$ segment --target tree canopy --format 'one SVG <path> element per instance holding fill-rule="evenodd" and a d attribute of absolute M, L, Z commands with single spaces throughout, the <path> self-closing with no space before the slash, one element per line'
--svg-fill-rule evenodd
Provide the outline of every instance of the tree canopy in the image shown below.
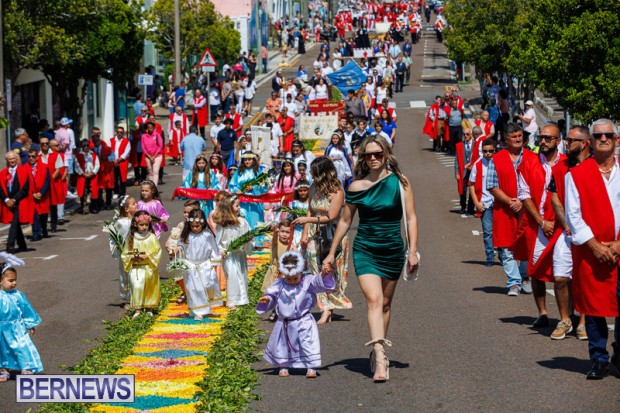
<path fill-rule="evenodd" d="M 141 16 L 138 4 L 130 0 L 58 0 L 50 1 L 28 0 L 4 1 L 5 73 L 14 80 L 23 68 L 40 69 L 52 86 L 54 93 L 59 97 L 64 111 L 79 122 L 86 90 L 86 83 L 79 80 L 94 81 L 102 77 L 114 81 L 118 87 L 123 87 L 139 69 L 143 53 L 144 32 L 141 26 Z"/>
<path fill-rule="evenodd" d="M 201 55 L 206 48 L 210 49 L 215 58 L 220 58 L 229 61 L 237 57 L 241 47 L 240 42 L 240 34 L 234 27 L 234 23 L 227 17 L 222 17 L 215 9 L 214 5 L 210 1 L 205 0 L 201 1 L 180 1 L 180 53 L 183 60 L 193 55 Z M 160 52 L 169 59 L 174 58 L 174 0 L 157 0 L 147 14 L 148 28 L 148 36 L 157 46 Z"/>
<path fill-rule="evenodd" d="M 499 2 L 492 0 L 446 0 L 446 12 L 451 28 L 446 35 L 450 58 L 462 62 L 474 64 L 480 73 L 504 73 L 524 80 L 557 99 L 558 103 L 571 112 L 577 119 L 587 122 L 600 117 L 618 119 L 620 111 L 620 3 L 601 0 L 508 0 Z"/>

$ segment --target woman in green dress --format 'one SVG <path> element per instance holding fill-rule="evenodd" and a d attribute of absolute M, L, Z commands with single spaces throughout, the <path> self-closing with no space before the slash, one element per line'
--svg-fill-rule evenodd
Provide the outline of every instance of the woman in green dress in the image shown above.
<path fill-rule="evenodd" d="M 407 259 L 407 272 L 413 272 L 419 264 L 417 254 L 417 222 L 413 192 L 410 184 L 406 177 L 402 174 L 387 142 L 381 136 L 374 136 L 365 139 L 360 146 L 358 162 L 355 168 L 356 179 L 348 189 L 344 210 L 334 236 L 332 247 L 329 254 L 323 262 L 323 271 L 329 271 L 334 263 L 334 255 L 337 245 L 346 236 L 356 211 L 360 213 L 358 231 L 353 246 L 353 255 L 355 270 L 362 290 L 366 298 L 368 310 L 368 321 L 371 341 L 366 345 L 373 345 L 371 356 L 371 370 L 374 374 L 373 381 L 378 382 L 389 380 L 389 361 L 385 352 L 385 346 L 391 346 L 391 342 L 386 339 L 390 320 L 390 312 L 392 300 L 398 280 Z M 404 189 L 404 195 L 409 241 L 409 254 L 405 258 L 405 246 L 401 233 L 401 220 L 403 216 L 400 188 Z"/>
<path fill-rule="evenodd" d="M 317 234 L 319 227 L 324 227 L 330 221 L 336 226 L 344 203 L 344 192 L 333 162 L 329 157 L 322 156 L 315 159 L 311 164 L 311 173 L 314 181 L 310 188 L 309 210 L 306 217 L 297 218 L 293 223 L 304 226 L 300 243 L 307 248 L 307 259 L 308 267 L 312 274 L 320 273 L 322 259 Z M 338 244 L 343 248 L 335 261 L 336 270 L 334 276 L 336 283 L 336 288 L 329 293 L 317 293 L 317 305 L 323 313 L 317 324 L 324 324 L 330 322 L 334 309 L 349 309 L 353 306 L 345 294 L 348 274 L 349 246 L 348 237 L 344 236 Z M 322 257 L 326 256 L 329 251 L 324 251 Z"/>

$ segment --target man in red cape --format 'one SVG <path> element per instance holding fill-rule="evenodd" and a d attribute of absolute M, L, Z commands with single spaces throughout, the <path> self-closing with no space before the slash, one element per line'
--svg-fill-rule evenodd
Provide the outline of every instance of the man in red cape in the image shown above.
<path fill-rule="evenodd" d="M 114 154 L 114 160 L 113 162 L 114 170 L 115 192 L 120 196 L 126 195 L 126 186 L 129 160 L 131 152 L 131 145 L 129 139 L 127 139 L 124 128 L 121 126 L 117 126 L 116 131 L 116 135 L 110 139 L 110 148 Z"/>
<path fill-rule="evenodd" d="M 507 128 L 508 134 L 507 147 L 494 155 L 489 165 L 487 174 L 486 187 L 494 198 L 493 225 L 493 246 L 499 250 L 500 259 L 507 277 L 508 296 L 518 296 L 521 290 L 526 293 L 531 293 L 531 283 L 527 278 L 525 265 L 528 263 L 523 261 L 521 266 L 517 265 L 512 249 L 517 226 L 517 220 L 522 208 L 522 204 L 518 197 L 516 170 L 523 161 L 533 157 L 536 161 L 536 155 L 532 152 L 523 148 L 523 131 L 520 125 L 511 122 Z"/>
<path fill-rule="evenodd" d="M 454 167 L 454 172 L 457 183 L 457 187 L 460 199 L 461 214 L 469 213 L 473 215 L 475 211 L 471 193 L 468 194 L 468 187 L 469 179 L 472 168 L 472 153 L 473 147 L 472 132 L 470 128 L 465 128 L 463 131 L 463 135 L 464 141 L 456 144 L 456 153 Z"/>
<path fill-rule="evenodd" d="M 572 259 L 570 238 L 571 233 L 567 223 L 564 206 L 565 202 L 565 178 L 571 168 L 575 167 L 589 157 L 589 131 L 587 126 L 578 125 L 570 129 L 565 140 L 565 147 L 567 158 L 560 161 L 552 168 L 552 178 L 549 187 L 551 194 L 551 201 L 558 223 L 555 231 L 561 233 L 554 247 L 553 258 L 554 291 L 560 315 L 560 320 L 551 336 L 552 339 L 559 340 L 565 338 L 572 328 L 572 321 L 570 317 L 572 302 L 570 291 L 572 275 Z M 579 321 L 576 331 L 577 339 L 582 340 L 588 339 L 585 327 L 585 314 L 580 314 Z"/>
<path fill-rule="evenodd" d="M 423 133 L 433 139 L 433 151 L 444 149 L 446 139 L 449 138 L 449 134 L 447 130 L 446 114 L 444 110 L 445 102 L 442 97 L 438 95 L 436 98 L 435 103 L 429 108 L 423 128 Z"/>
<path fill-rule="evenodd" d="M 105 209 L 109 210 L 113 209 L 112 204 L 112 199 L 115 185 L 114 166 L 114 153 L 110 147 L 105 142 L 101 140 L 101 132 L 99 128 L 93 128 L 91 140 L 92 149 L 99 159 L 100 167 L 97 178 L 99 192 L 97 210 Z M 103 204 L 104 200 L 102 191 L 105 191 L 105 205 Z"/>
<path fill-rule="evenodd" d="M 513 247 L 515 259 L 520 259 L 528 262 L 528 275 L 531 280 L 533 293 L 538 312 L 538 317 L 533 324 L 533 328 L 543 328 L 549 326 L 549 320 L 546 305 L 546 282 L 554 282 L 553 271 L 553 253 L 555 244 L 561 233 L 556 231 L 557 225 L 555 213 L 552 207 L 550 193 L 548 189 L 552 176 L 552 168 L 559 162 L 567 158 L 557 150 L 560 139 L 560 131 L 557 125 L 547 125 L 542 128 L 539 136 L 540 140 L 540 151 L 538 157 L 529 157 L 521 162 L 518 168 L 518 196 L 523 204 L 525 212 L 521 214 Z"/>
<path fill-rule="evenodd" d="M 586 327 L 589 344 L 589 354 L 593 365 L 586 375 L 587 379 L 602 379 L 608 374 L 609 354 L 606 347 L 609 332 L 606 317 L 615 317 L 615 336 L 613 364 L 620 369 L 620 283 L 618 275 L 620 252 L 620 164 L 614 155 L 615 146 L 620 144 L 617 128 L 613 121 L 606 119 L 599 119 L 590 126 L 590 144 L 594 155 L 571 170 L 566 179 L 566 211 L 568 224 L 572 234 L 573 274 L 573 297 L 576 310 L 586 315 Z"/>
<path fill-rule="evenodd" d="M 30 194 L 34 203 L 34 212 L 32 230 L 32 241 L 40 241 L 43 237 L 48 238 L 47 224 L 50 208 L 50 174 L 47 165 L 43 164 L 39 158 L 36 149 L 30 149 L 28 156 L 28 163 L 24 166 L 29 172 L 32 178 Z"/>
<path fill-rule="evenodd" d="M 193 100 L 193 108 L 191 124 L 198 127 L 201 136 L 205 138 L 205 128 L 208 124 L 208 111 L 207 100 L 201 93 L 200 89 L 196 89 L 195 94 Z M 182 120 L 183 137 L 188 133 L 187 125 L 183 125 L 183 119 L 178 119 L 178 115 L 175 120 Z M 169 129 L 172 129 L 175 123 L 174 122 L 171 114 Z"/>
<path fill-rule="evenodd" d="M 21 228 L 21 224 L 32 224 L 34 216 L 34 203 L 31 197 L 30 191 L 32 178 L 27 167 L 23 166 L 19 166 L 19 157 L 15 152 L 11 151 L 6 153 L 7 167 L 0 171 L 0 186 L 1 216 L 3 224 L 10 224 L 9 232 L 6 247 L 6 251 L 10 253 L 15 253 L 14 245 L 16 241 L 21 251 L 26 251 L 27 247 L 25 238 Z"/>

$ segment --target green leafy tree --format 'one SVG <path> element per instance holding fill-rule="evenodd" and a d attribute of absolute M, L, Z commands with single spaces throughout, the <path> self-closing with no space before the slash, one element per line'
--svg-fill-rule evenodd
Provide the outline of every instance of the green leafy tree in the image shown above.
<path fill-rule="evenodd" d="M 556 98 L 559 104 L 571 111 L 574 117 L 586 122 L 602 117 L 618 119 L 620 111 L 620 2 L 597 0 L 530 0 L 534 12 L 520 34 L 518 46 L 514 50 L 511 60 L 513 65 L 520 68 L 542 91 Z"/>
<path fill-rule="evenodd" d="M 96 81 L 102 77 L 115 82 L 121 88 L 138 71 L 143 52 L 144 31 L 141 26 L 141 16 L 138 4 L 130 0 L 58 0 L 50 1 L 28 0 L 5 1 L 5 51 L 7 72 L 14 80 L 23 68 L 40 69 L 51 85 L 54 93 L 60 99 L 61 107 L 66 114 L 79 122 L 87 89 L 87 81 Z M 76 127 L 78 133 L 80 126 L 77 122 Z"/>
<path fill-rule="evenodd" d="M 209 1 L 203 0 L 199 1 L 180 1 L 180 52 L 182 60 L 186 60 L 193 55 L 200 55 L 208 47 L 216 58 L 229 61 L 237 57 L 240 49 L 240 34 L 234 27 L 234 23 L 227 17 L 223 17 L 217 13 L 213 4 Z M 157 0 L 147 14 L 148 28 L 149 26 L 148 36 L 157 46 L 160 52 L 169 59 L 174 58 L 174 0 Z"/>
<path fill-rule="evenodd" d="M 450 26 L 448 30 L 444 31 L 449 57 L 453 60 L 475 65 L 478 74 L 498 72 L 502 73 L 511 72 L 508 60 L 521 29 L 527 18 L 529 7 L 528 2 L 513 0 L 498 1 L 494 0 L 447 0 L 445 12 Z"/>

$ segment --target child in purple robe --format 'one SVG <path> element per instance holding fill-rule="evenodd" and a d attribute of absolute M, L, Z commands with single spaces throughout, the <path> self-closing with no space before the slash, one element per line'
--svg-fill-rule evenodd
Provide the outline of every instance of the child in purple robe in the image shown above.
<path fill-rule="evenodd" d="M 317 275 L 304 274 L 305 262 L 302 255 L 297 251 L 288 251 L 280 257 L 279 266 L 280 272 L 285 277 L 276 279 L 266 290 L 264 296 L 260 298 L 256 309 L 257 313 L 262 314 L 274 308 L 278 314 L 278 319 L 273 329 L 263 357 L 267 362 L 280 368 L 278 376 L 285 377 L 289 375 L 288 368 L 307 368 L 306 378 L 315 378 L 317 374 L 315 369 L 321 365 L 320 343 L 317 324 L 310 311 L 316 305 L 316 293 L 330 291 L 336 287 L 331 272 Z"/>
<path fill-rule="evenodd" d="M 158 221 L 152 221 L 152 228 L 157 238 L 159 239 L 162 232 L 167 232 L 168 230 L 167 222 L 170 216 L 164 207 L 162 203 L 160 195 L 156 185 L 152 181 L 146 180 L 141 183 L 140 199 L 138 202 L 138 210 L 142 210 L 159 219 Z"/>

